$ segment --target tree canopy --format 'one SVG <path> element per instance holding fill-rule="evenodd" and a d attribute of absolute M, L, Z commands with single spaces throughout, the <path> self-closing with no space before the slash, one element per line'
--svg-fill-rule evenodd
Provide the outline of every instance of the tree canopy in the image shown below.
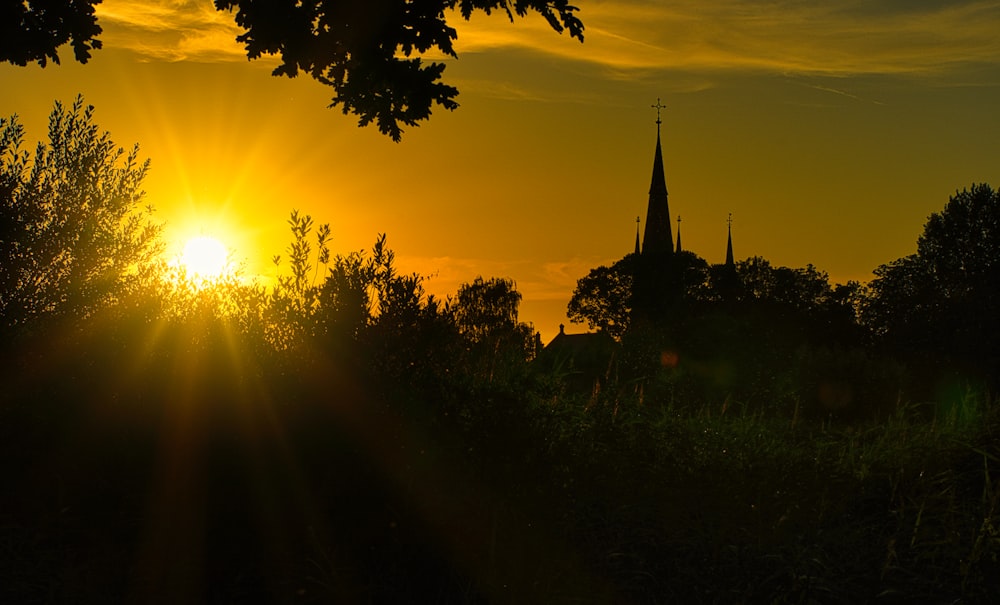
<path fill-rule="evenodd" d="M 296 76 L 300 71 L 333 88 L 332 106 L 341 106 L 344 113 L 358 115 L 361 127 L 374 122 L 381 132 L 399 142 L 403 126 L 412 126 L 429 117 L 435 103 L 447 109 L 456 109 L 457 89 L 440 81 L 446 65 L 436 62 L 426 64 L 417 56 L 433 51 L 457 58 L 454 44 L 458 32 L 448 23 L 448 17 L 455 8 L 467 21 L 475 11 L 504 13 L 511 19 L 533 12 L 540 13 L 557 33 L 568 29 L 570 36 L 583 40 L 583 25 L 576 15 L 577 8 L 565 0 L 432 0 L 428 1 L 372 0 L 365 3 L 316 0 L 301 2 L 251 2 L 244 0 L 215 0 L 217 10 L 235 10 L 236 23 L 247 31 L 236 39 L 245 45 L 249 59 L 255 59 L 265 55 L 280 55 L 281 64 L 273 71 L 274 75 Z"/>
<path fill-rule="evenodd" d="M 71 43 L 76 60 L 86 64 L 91 56 L 91 51 L 102 48 L 102 42 L 96 37 L 102 33 L 102 28 L 96 23 L 95 6 L 102 0 L 72 0 L 37 2 L 6 0 L 0 4 L 0 60 L 23 66 L 35 61 L 44 68 L 49 60 L 59 64 L 58 48 L 67 42 Z"/>
<path fill-rule="evenodd" d="M 118 298 L 136 282 L 134 276 L 159 255 L 159 227 L 150 220 L 151 209 L 139 206 L 144 193 L 140 187 L 148 168 L 148 161 L 139 161 L 137 145 L 128 152 L 114 144 L 108 132 L 101 132 L 93 121 L 94 108 L 78 97 L 69 108 L 57 102 L 49 118 L 49 144 L 39 143 L 34 155 L 23 149 L 24 128 L 15 117 L 0 120 L 0 315 L 6 325 L 21 325 L 43 315 L 87 314 L 106 302 Z"/>
<path fill-rule="evenodd" d="M 629 255 L 610 266 L 602 266 L 592 269 L 587 276 L 579 279 L 567 307 L 567 315 L 572 323 L 586 323 L 590 329 L 601 329 L 618 341 L 629 328 L 632 311 L 632 294 L 636 256 Z"/>
<path fill-rule="evenodd" d="M 871 293 L 864 307 L 864 320 L 876 334 L 895 347 L 939 354 L 944 353 L 980 363 L 996 356 L 994 343 L 1000 332 L 1000 324 L 996 312 L 1000 299 L 1000 193 L 986 184 L 975 184 L 952 196 L 942 211 L 930 215 L 917 242 L 917 252 L 879 267 L 875 271 L 876 278 L 870 283 Z"/>
<path fill-rule="evenodd" d="M 806 311 L 821 307 L 832 292 L 826 273 L 818 270 L 810 264 L 803 268 L 775 267 L 763 257 L 756 256 L 737 263 L 736 270 L 741 279 L 743 295 L 747 300 L 780 305 L 800 311 Z"/>
<path fill-rule="evenodd" d="M 302 72 L 334 90 L 331 107 L 340 107 L 344 113 L 358 115 L 360 127 L 374 123 L 380 131 L 398 142 L 405 126 L 414 126 L 429 117 L 435 105 L 451 110 L 457 108 L 458 89 L 441 81 L 445 65 L 439 62 L 424 63 L 420 56 L 430 52 L 456 58 L 457 31 L 451 24 L 457 14 L 468 21 L 474 12 L 503 13 L 511 20 L 534 12 L 543 17 L 556 32 L 565 32 L 582 42 L 584 26 L 576 14 L 579 9 L 565 0 L 336 0 L 281 1 L 215 0 L 216 10 L 234 12 L 235 21 L 245 32 L 237 37 L 251 60 L 267 55 L 280 55 L 281 62 L 272 75 L 293 77 Z M 77 60 L 86 64 L 91 50 L 102 48 L 93 7 L 101 0 L 62 0 L 42 3 L 5 2 L 0 5 L 0 60 L 22 65 L 35 61 L 44 67 L 48 58 L 58 63 L 58 47 L 71 40 Z"/>
<path fill-rule="evenodd" d="M 474 373 L 492 382 L 498 378 L 510 380 L 510 370 L 533 358 L 540 347 L 539 336 L 532 325 L 519 321 L 519 307 L 522 297 L 513 280 L 504 278 L 485 279 L 480 275 L 471 283 L 462 284 L 453 302 L 452 311 L 456 327 L 466 342 L 466 355 L 467 363 Z"/>

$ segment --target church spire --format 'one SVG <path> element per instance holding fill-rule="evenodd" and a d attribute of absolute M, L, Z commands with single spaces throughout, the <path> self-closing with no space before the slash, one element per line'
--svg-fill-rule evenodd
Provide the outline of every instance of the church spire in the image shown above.
<path fill-rule="evenodd" d="M 639 226 L 641 221 L 640 217 L 636 216 L 636 227 L 635 248 L 634 252 L 637 256 L 641 253 L 640 242 Z"/>
<path fill-rule="evenodd" d="M 725 265 L 728 267 L 732 267 L 735 266 L 734 255 L 733 250 L 731 230 L 732 220 L 732 214 L 730 213 L 727 220 L 728 227 L 728 231 L 727 248 Z"/>
<path fill-rule="evenodd" d="M 677 230 L 676 247 L 675 252 L 678 253 L 682 252 L 681 235 L 681 231 L 680 227 L 681 219 L 680 215 L 678 215 L 677 220 Z"/>
<path fill-rule="evenodd" d="M 740 277 L 738 273 L 734 258 L 731 229 L 732 223 L 732 214 L 730 213 L 727 219 L 728 231 L 726 258 L 725 264 L 721 266 L 721 269 L 712 280 L 717 280 L 715 286 L 723 301 L 730 302 L 734 302 L 741 299 L 743 290 Z"/>
<path fill-rule="evenodd" d="M 645 229 L 642 244 L 642 251 L 643 255 L 662 256 L 669 255 L 672 251 L 673 238 L 671 233 L 670 216 L 668 201 L 668 192 L 666 187 L 661 144 L 660 127 L 662 123 L 659 111 L 666 107 L 661 105 L 659 97 L 656 104 L 650 107 L 657 109 L 657 137 L 647 211 Z"/>

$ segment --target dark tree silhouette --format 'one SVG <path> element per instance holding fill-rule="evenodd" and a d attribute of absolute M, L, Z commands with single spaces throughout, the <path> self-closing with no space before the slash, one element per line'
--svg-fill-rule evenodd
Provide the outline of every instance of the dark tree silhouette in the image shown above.
<path fill-rule="evenodd" d="M 144 192 L 139 188 L 148 168 L 148 161 L 139 162 L 137 145 L 127 153 L 114 145 L 108 132 L 101 133 L 93 121 L 93 106 L 85 106 L 79 96 L 68 109 L 57 102 L 49 120 L 49 144 L 39 144 L 33 158 L 23 147 L 24 129 L 15 116 L 8 120 L 0 119 L 0 315 L 7 326 L 26 323 L 44 315 L 73 315 L 84 317 L 103 304 L 116 301 L 141 281 L 136 278 L 151 269 L 160 251 L 159 227 L 150 220 L 152 209 L 139 207 Z"/>
<path fill-rule="evenodd" d="M 800 311 L 811 311 L 821 308 L 833 293 L 826 274 L 810 264 L 803 268 L 775 267 L 763 257 L 752 257 L 737 263 L 737 272 L 740 277 L 743 297 L 747 300 L 779 305 Z"/>
<path fill-rule="evenodd" d="M 859 346 L 864 339 L 858 318 L 858 311 L 863 297 L 861 284 L 854 282 L 831 286 L 827 274 L 810 264 L 800 268 L 774 266 L 763 257 L 752 257 L 735 264 L 739 280 L 738 298 L 735 303 L 728 302 L 725 306 L 728 311 L 752 322 L 756 327 L 781 338 L 786 344 L 803 343 L 826 346 Z"/>
<path fill-rule="evenodd" d="M 22 66 L 35 61 L 44 68 L 49 60 L 59 64 L 58 48 L 67 42 L 71 43 L 77 61 L 85 63 L 90 59 L 92 50 L 100 49 L 103 43 L 95 37 L 103 32 L 96 19 L 95 7 L 102 0 L 72 0 L 37 2 L 29 2 L 22 0 L 4 0 L 0 5 L 0 60 Z"/>
<path fill-rule="evenodd" d="M 680 309 L 710 300 L 708 264 L 703 259 L 690 251 L 681 251 L 653 260 L 645 256 L 629 254 L 609 267 L 604 266 L 594 269 L 585 277 L 580 279 L 568 305 L 567 315 L 573 323 L 587 323 L 591 329 L 598 328 L 606 331 L 618 341 L 638 316 L 645 321 L 657 321 L 667 318 L 677 319 Z"/>
<path fill-rule="evenodd" d="M 500 378 L 510 379 L 528 361 L 533 358 L 540 347 L 539 338 L 531 325 L 518 320 L 518 310 L 522 297 L 513 280 L 501 278 L 483 279 L 480 275 L 470 284 L 463 284 L 459 289 L 452 309 L 455 322 L 459 332 L 468 342 L 469 367 L 473 374 L 490 382 Z"/>
<path fill-rule="evenodd" d="M 456 108 L 457 89 L 440 81 L 445 66 L 441 63 L 424 64 L 418 56 L 433 50 L 457 58 L 453 43 L 458 33 L 448 22 L 446 13 L 456 9 L 467 21 L 475 11 L 504 13 L 510 18 L 537 11 L 558 33 L 568 29 L 570 36 L 583 40 L 583 25 L 576 15 L 577 9 L 566 0 L 431 0 L 427 1 L 373 0 L 358 2 L 316 0 L 300 2 L 253 2 L 242 0 L 215 0 L 217 10 L 236 10 L 236 23 L 247 31 L 236 39 L 245 44 L 249 59 L 278 54 L 282 61 L 272 74 L 294 77 L 301 71 L 334 89 L 333 106 L 342 106 L 343 112 L 358 115 L 361 127 L 375 122 L 380 131 L 396 141 L 400 140 L 403 126 L 412 126 L 429 117 L 434 103 L 450 110 Z"/>
<path fill-rule="evenodd" d="M 565 31 L 582 42 L 584 25 L 576 14 L 578 8 L 564 0 L 326 0 L 290 1 L 214 0 L 218 11 L 235 11 L 236 24 L 245 30 L 236 40 L 244 44 L 249 60 L 268 55 L 280 55 L 281 62 L 272 75 L 294 77 L 301 71 L 334 89 L 331 107 L 340 106 L 345 114 L 358 115 L 360 127 L 374 122 L 382 133 L 399 142 L 404 126 L 415 126 L 429 117 L 435 104 L 450 110 L 457 108 L 457 89 L 440 81 L 446 65 L 438 62 L 424 63 L 420 57 L 430 51 L 457 58 L 454 46 L 458 31 L 448 23 L 457 14 L 468 20 L 475 11 L 505 13 L 510 20 L 537 12 L 557 33 Z M 34 2 L 6 0 L 0 4 L 0 60 L 23 66 L 34 60 L 44 67 L 49 59 L 59 63 L 58 47 L 71 41 L 77 61 L 87 63 L 91 50 L 102 48 L 94 8 L 101 0 L 57 0 Z"/>
<path fill-rule="evenodd" d="M 494 333 L 512 328 L 518 323 L 518 309 L 522 296 L 511 279 L 493 278 L 486 280 L 480 276 L 470 284 L 464 284 L 459 288 L 454 308 L 456 323 L 461 333 L 474 342 L 486 340 Z"/>
<path fill-rule="evenodd" d="M 610 266 L 601 266 L 591 270 L 588 275 L 578 280 L 567 308 L 567 315 L 572 323 L 586 323 L 590 329 L 598 329 L 606 332 L 616 340 L 620 340 L 629 327 L 632 313 L 632 293 L 636 255 L 629 255 Z"/>
<path fill-rule="evenodd" d="M 1000 194 L 987 184 L 977 184 L 952 196 L 943 210 L 930 216 L 917 242 L 917 253 L 877 267 L 863 315 L 864 320 L 877 335 L 896 347 L 964 359 L 978 365 L 996 363 L 996 339 L 1000 336 L 1000 322 L 996 310 L 1000 303 Z"/>

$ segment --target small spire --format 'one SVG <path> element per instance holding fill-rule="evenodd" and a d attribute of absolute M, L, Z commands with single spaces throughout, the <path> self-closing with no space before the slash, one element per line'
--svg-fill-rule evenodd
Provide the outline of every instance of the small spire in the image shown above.
<path fill-rule="evenodd" d="M 732 221 L 732 213 L 730 213 L 727 219 L 728 229 L 727 248 L 725 266 L 735 266 L 733 249 L 731 231 Z"/>
<path fill-rule="evenodd" d="M 682 251 L 681 236 L 680 225 L 681 221 L 681 217 L 679 214 L 677 217 L 677 224 L 678 222 L 677 231 L 676 252 L 679 253 Z"/>
<path fill-rule="evenodd" d="M 638 215 L 636 218 L 636 226 L 635 249 L 635 254 L 638 255 L 641 253 L 640 242 L 640 236 L 639 232 L 641 219 Z"/>

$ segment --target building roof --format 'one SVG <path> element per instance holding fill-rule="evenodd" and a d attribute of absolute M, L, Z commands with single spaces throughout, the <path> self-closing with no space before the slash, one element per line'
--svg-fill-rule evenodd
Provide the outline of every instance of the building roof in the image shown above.
<path fill-rule="evenodd" d="M 572 334 L 564 333 L 565 325 L 560 325 L 560 332 L 544 347 L 535 360 L 536 365 L 549 370 L 560 368 L 575 375 L 576 386 L 588 388 L 596 381 L 606 374 L 618 345 L 611 336 L 604 332 Z"/>

